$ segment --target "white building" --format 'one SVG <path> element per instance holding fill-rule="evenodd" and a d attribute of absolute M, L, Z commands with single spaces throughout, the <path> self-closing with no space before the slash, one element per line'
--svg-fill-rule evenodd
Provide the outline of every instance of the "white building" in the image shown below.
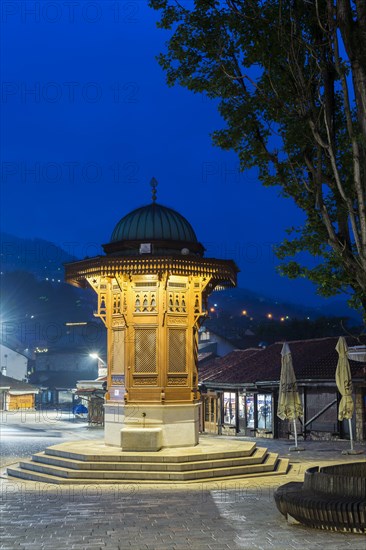
<path fill-rule="evenodd" d="M 14 346 L 6 345 L 2 342 L 0 345 L 0 362 L 1 372 L 4 376 L 8 376 L 17 380 L 26 381 L 28 372 L 28 361 L 30 358 L 26 350 L 22 351 L 17 350 Z"/>

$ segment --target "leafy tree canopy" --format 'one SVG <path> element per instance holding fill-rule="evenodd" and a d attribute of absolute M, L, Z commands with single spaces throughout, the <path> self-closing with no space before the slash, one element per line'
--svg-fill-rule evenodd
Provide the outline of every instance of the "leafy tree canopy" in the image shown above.
<path fill-rule="evenodd" d="M 171 31 L 166 52 L 159 55 L 159 63 L 165 69 L 169 85 L 179 84 L 195 92 L 207 94 L 209 98 L 218 99 L 218 109 L 227 125 L 213 133 L 213 142 L 224 149 L 234 150 L 239 156 L 242 170 L 257 166 L 261 181 L 265 186 L 281 185 L 283 196 L 293 198 L 306 215 L 306 221 L 302 227 L 290 229 L 288 238 L 277 249 L 277 255 L 283 261 L 281 272 L 290 277 L 306 277 L 316 283 L 320 295 L 330 296 L 343 291 L 352 293 L 351 305 L 366 308 L 366 0 L 184 0 L 150 0 L 150 5 L 161 12 L 160 27 Z M 319 259 L 315 267 L 307 267 L 296 261 L 297 254 L 306 251 Z"/>

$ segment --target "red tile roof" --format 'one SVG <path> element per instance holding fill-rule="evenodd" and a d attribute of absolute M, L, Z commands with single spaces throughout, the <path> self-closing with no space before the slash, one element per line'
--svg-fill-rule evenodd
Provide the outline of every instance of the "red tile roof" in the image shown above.
<path fill-rule="evenodd" d="M 199 380 L 202 382 L 213 380 L 217 381 L 219 380 L 223 382 L 232 379 L 233 375 L 237 370 L 241 371 L 241 367 L 246 364 L 246 360 L 253 355 L 261 351 L 259 348 L 250 348 L 243 350 L 236 350 L 223 357 L 219 357 L 199 365 Z"/>
<path fill-rule="evenodd" d="M 262 349 L 235 350 L 224 357 L 209 361 L 199 368 L 199 382 L 204 383 L 211 383 L 241 385 L 265 382 L 278 382 L 280 378 L 281 362 L 281 351 L 283 342 L 279 342 Z M 310 379 L 335 381 L 335 374 L 338 358 L 338 354 L 335 348 L 338 340 L 337 336 L 319 339 L 303 340 L 288 342 L 291 350 L 295 374 L 298 381 L 306 381 Z M 366 362 L 349 361 L 353 380 L 366 380 Z M 356 340 L 346 337 L 348 346 L 357 344 Z M 366 344 L 366 337 L 362 342 Z"/>

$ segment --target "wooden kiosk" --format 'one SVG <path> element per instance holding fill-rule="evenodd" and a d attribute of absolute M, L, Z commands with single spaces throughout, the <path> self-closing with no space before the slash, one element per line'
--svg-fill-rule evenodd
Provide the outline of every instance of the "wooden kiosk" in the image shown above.
<path fill-rule="evenodd" d="M 199 402 L 197 365 L 198 329 L 206 313 L 207 296 L 218 286 L 235 286 L 238 269 L 233 261 L 203 258 L 204 248 L 197 240 L 195 233 L 188 221 L 177 212 L 156 202 L 156 180 L 152 179 L 152 204 L 136 209 L 125 216 L 116 224 L 110 243 L 103 246 L 106 255 L 66 264 L 66 281 L 77 286 L 89 286 L 97 293 L 98 305 L 96 315 L 101 318 L 107 329 L 108 355 L 108 382 L 105 407 L 105 444 L 122 447 L 123 451 L 156 451 L 164 447 L 190 447 L 198 444 L 198 412 Z"/>

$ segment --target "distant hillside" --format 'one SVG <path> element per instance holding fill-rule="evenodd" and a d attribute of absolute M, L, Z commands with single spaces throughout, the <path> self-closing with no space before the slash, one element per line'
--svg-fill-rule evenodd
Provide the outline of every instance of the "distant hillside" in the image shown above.
<path fill-rule="evenodd" d="M 24 349 L 28 347 L 33 349 L 40 345 L 48 348 L 55 344 L 64 337 L 68 330 L 65 323 L 97 322 L 92 313 L 97 304 L 93 290 L 82 290 L 62 282 L 60 283 L 37 279 L 33 274 L 25 271 L 14 271 L 12 272 L 3 272 L 0 278 L 1 306 L 1 336 L 4 344 L 15 338 L 23 345 Z"/>
<path fill-rule="evenodd" d="M 63 264 L 77 259 L 55 244 L 42 239 L 25 239 L 4 233 L 0 233 L 1 253 L 1 276 L 0 280 L 2 339 L 9 340 L 16 338 L 20 342 L 22 347 L 33 349 L 38 346 L 52 347 L 64 339 L 68 332 L 66 322 L 98 322 L 93 315 L 96 305 L 96 297 L 92 290 L 75 288 L 64 282 L 64 271 Z"/>
<path fill-rule="evenodd" d="M 215 310 L 210 313 L 213 318 L 223 313 L 239 317 L 246 310 L 248 319 L 252 317 L 257 321 L 266 318 L 270 313 L 273 319 L 279 319 L 287 316 L 291 318 L 308 318 L 313 319 L 325 316 L 347 317 L 357 324 L 361 322 L 361 317 L 339 300 L 324 300 L 324 306 L 317 308 L 311 308 L 302 304 L 279 301 L 265 293 L 261 294 L 246 289 L 236 288 L 213 293 L 209 300 L 209 306 Z M 63 263 L 75 261 L 77 258 L 55 244 L 43 239 L 31 239 L 21 238 L 5 233 L 0 233 L 1 255 L 1 273 L 5 274 L 10 272 L 21 271 L 32 274 L 37 280 L 62 285 L 64 278 L 64 272 Z M 72 288 L 67 285 L 67 289 L 58 289 L 53 300 L 60 291 L 61 298 L 57 307 L 64 312 L 64 316 L 73 317 L 84 308 L 90 312 L 96 304 L 95 295 L 91 292 Z M 74 304 L 75 300 L 84 305 L 75 311 Z M 43 290 L 39 295 L 45 294 Z M 74 293 L 72 299 L 70 293 Z"/>
<path fill-rule="evenodd" d="M 288 302 L 284 302 L 264 294 L 260 294 L 247 289 L 235 288 L 212 293 L 209 299 L 209 308 L 214 310 L 210 312 L 211 317 L 216 317 L 223 313 L 237 317 L 242 316 L 244 311 L 248 319 L 253 318 L 257 321 L 269 317 L 279 320 L 283 317 L 296 318 L 301 319 L 306 318 L 315 319 L 319 317 L 331 316 L 348 318 L 358 325 L 361 321 L 361 316 L 355 310 L 351 309 L 344 303 L 338 300 L 324 300 L 324 306 L 316 308 L 297 303 Z"/>
<path fill-rule="evenodd" d="M 25 271 L 31 273 L 36 277 L 40 279 L 47 279 L 55 282 L 64 280 L 64 274 L 63 264 L 77 259 L 55 244 L 51 242 L 41 239 L 32 239 L 22 238 L 2 232 L 0 233 L 1 257 L 1 272 L 18 271 Z"/>

